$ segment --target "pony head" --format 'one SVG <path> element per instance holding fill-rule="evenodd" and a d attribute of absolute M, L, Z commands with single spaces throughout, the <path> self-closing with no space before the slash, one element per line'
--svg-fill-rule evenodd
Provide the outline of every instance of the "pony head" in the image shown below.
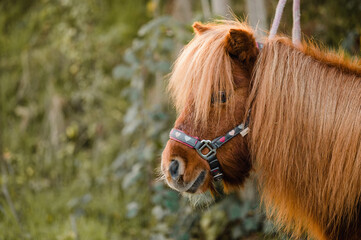
<path fill-rule="evenodd" d="M 233 21 L 223 21 L 218 24 L 209 24 L 205 25 L 198 23 L 192 24 L 196 35 L 191 42 L 185 46 L 175 63 L 170 77 L 169 90 L 179 115 L 173 127 L 181 132 L 196 139 L 206 139 L 211 140 L 228 133 L 236 126 L 244 122 L 246 115 L 246 101 L 248 97 L 251 77 L 255 62 L 259 51 L 252 30 L 246 24 Z M 162 154 L 161 170 L 169 186 L 177 191 L 192 193 L 201 193 L 209 189 L 214 192 L 213 176 L 209 164 L 197 151 L 186 144 L 170 139 L 167 144 Z M 223 146 L 217 149 L 217 157 L 223 176 L 223 182 L 226 191 L 241 187 L 252 167 L 246 140 L 239 134 L 231 139 Z M 209 149 L 205 148 L 201 153 L 206 154 Z"/>

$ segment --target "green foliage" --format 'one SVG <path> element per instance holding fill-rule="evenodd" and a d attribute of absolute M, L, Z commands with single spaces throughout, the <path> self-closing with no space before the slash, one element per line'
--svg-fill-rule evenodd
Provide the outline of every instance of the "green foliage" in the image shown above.
<path fill-rule="evenodd" d="M 341 47 L 347 51 L 351 55 L 361 55 L 361 23 L 360 19 L 361 11 L 361 2 L 358 0 L 335 0 L 331 1 L 321 0 L 316 1 L 310 0 L 301 0 L 301 29 L 306 39 L 311 39 L 328 47 L 337 49 Z M 284 16 L 281 22 L 280 31 L 291 35 L 292 21 L 292 6 L 291 2 L 288 2 L 284 11 Z M 274 16 L 274 11 L 278 1 L 274 1 L 269 5 L 270 17 L 269 19 Z"/>
<path fill-rule="evenodd" d="M 131 224 L 126 218 L 125 202 L 129 201 L 112 178 L 107 175 L 107 169 L 118 154 L 120 138 L 116 133 L 121 131 L 123 115 L 127 107 L 127 101 L 120 93 L 126 83 L 112 79 L 111 72 L 125 46 L 118 43 L 130 42 L 141 24 L 148 20 L 145 16 L 139 22 L 139 15 L 129 16 L 128 20 L 134 18 L 133 26 L 125 31 L 118 29 L 118 25 L 127 25 L 122 18 L 106 29 L 100 24 L 109 7 L 105 1 L 96 5 L 91 1 L 42 1 L 38 3 L 17 2 L 14 6 L 6 2 L 1 2 L 1 63 L 1 114 L 3 121 L 1 128 L 4 150 L 3 174 L 1 184 L 9 192 L 1 196 L 0 228 L 7 231 L 0 231 L 0 239 L 76 239 L 82 237 L 86 239 L 94 239 L 117 238 L 127 230 L 126 223 L 120 231 L 117 226 L 124 222 Z M 137 1 L 136 7 L 143 10 L 144 1 Z M 139 193 L 140 197 L 150 197 Z"/>

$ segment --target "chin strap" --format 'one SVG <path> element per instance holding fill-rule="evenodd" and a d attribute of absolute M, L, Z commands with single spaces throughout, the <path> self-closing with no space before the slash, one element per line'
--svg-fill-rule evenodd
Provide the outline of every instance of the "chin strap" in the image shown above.
<path fill-rule="evenodd" d="M 232 129 L 233 130 L 228 131 L 226 135 L 220 136 L 212 140 L 201 140 L 197 137 L 195 137 L 188 135 L 179 129 L 173 128 L 170 133 L 170 139 L 174 140 L 196 150 L 199 155 L 208 162 L 214 181 L 218 181 L 222 179 L 223 176 L 219 162 L 216 155 L 217 149 L 224 145 L 227 142 L 236 136 L 240 134 L 242 137 L 246 136 L 249 131 L 249 114 L 248 114 L 246 122 L 239 125 Z"/>

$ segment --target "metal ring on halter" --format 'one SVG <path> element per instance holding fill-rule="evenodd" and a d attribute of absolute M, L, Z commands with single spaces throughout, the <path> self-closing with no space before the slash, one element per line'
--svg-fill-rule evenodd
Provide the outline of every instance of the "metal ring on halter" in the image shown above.
<path fill-rule="evenodd" d="M 224 145 L 227 142 L 239 134 L 243 137 L 248 133 L 249 127 L 248 129 L 249 119 L 250 113 L 249 112 L 245 123 L 240 124 L 234 128 L 227 132 L 227 134 L 223 136 L 220 136 L 211 141 L 212 140 L 199 140 L 199 138 L 188 135 L 184 132 L 178 129 L 173 128 L 170 133 L 170 139 L 174 140 L 183 144 L 191 148 L 195 149 L 200 156 L 207 161 L 210 167 L 210 171 L 213 177 L 214 181 L 218 181 L 222 179 L 223 175 L 220 164 L 218 160 L 216 155 L 217 153 L 217 149 Z M 201 151 L 208 150 L 208 152 L 204 153 Z"/>
<path fill-rule="evenodd" d="M 216 155 L 216 149 L 217 149 L 212 143 L 210 140 L 202 140 L 200 143 L 200 145 L 196 150 L 200 156 L 206 159 L 210 159 Z M 202 153 L 202 149 L 203 151 L 206 147 L 209 151 L 205 154 Z"/>

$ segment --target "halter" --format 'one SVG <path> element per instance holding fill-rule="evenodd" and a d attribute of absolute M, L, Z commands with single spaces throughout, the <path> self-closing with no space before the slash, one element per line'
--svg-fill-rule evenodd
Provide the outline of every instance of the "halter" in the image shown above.
<path fill-rule="evenodd" d="M 174 128 L 171 130 L 169 135 L 170 139 L 174 140 L 183 144 L 191 148 L 196 150 L 199 155 L 208 162 L 214 181 L 218 181 L 222 179 L 223 175 L 219 162 L 216 156 L 216 151 L 227 142 L 239 134 L 243 137 L 245 137 L 249 131 L 250 109 L 247 116 L 246 122 L 239 125 L 229 131 L 226 135 L 218 137 L 212 140 L 201 140 L 197 137 L 190 136 L 178 129 Z M 260 50 L 262 50 L 264 46 L 261 42 L 256 42 L 256 47 Z M 202 153 L 202 150 L 208 151 L 206 153 Z"/>
<path fill-rule="evenodd" d="M 240 124 L 234 128 L 228 131 L 226 135 L 220 136 L 212 140 L 201 140 L 197 137 L 195 137 L 188 135 L 182 131 L 178 129 L 174 128 L 170 131 L 170 136 L 169 134 L 170 139 L 174 140 L 196 150 L 199 155 L 208 162 L 214 181 L 218 181 L 222 179 L 223 174 L 221 170 L 221 167 L 216 155 L 217 149 L 224 145 L 227 142 L 239 134 L 243 137 L 246 136 L 249 130 L 248 126 L 249 124 L 249 120 L 250 112 L 249 112 L 245 123 Z M 205 149 L 206 153 L 201 152 Z"/>

